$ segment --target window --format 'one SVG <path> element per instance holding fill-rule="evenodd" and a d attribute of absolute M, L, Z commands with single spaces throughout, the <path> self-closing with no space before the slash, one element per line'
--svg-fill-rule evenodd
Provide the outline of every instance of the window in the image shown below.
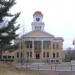
<path fill-rule="evenodd" d="M 27 48 L 32 48 L 32 41 L 25 41 L 26 47 Z"/>
<path fill-rule="evenodd" d="M 53 49 L 57 48 L 55 47 L 55 43 L 53 43 Z"/>
<path fill-rule="evenodd" d="M 46 58 L 44 57 L 48 58 L 49 56 L 49 52 L 43 52 L 43 57 Z"/>
<path fill-rule="evenodd" d="M 23 57 L 23 53 L 21 51 L 21 57 Z"/>
<path fill-rule="evenodd" d="M 17 58 L 19 58 L 19 52 L 17 52 Z"/>
<path fill-rule="evenodd" d="M 47 52 L 47 57 L 49 57 L 49 52 Z"/>
<path fill-rule="evenodd" d="M 59 53 L 57 51 L 56 57 L 58 58 L 59 57 Z"/>
<path fill-rule="evenodd" d="M 41 31 L 41 26 L 39 28 Z"/>
<path fill-rule="evenodd" d="M 55 53 L 53 53 L 53 58 L 55 58 Z"/>
<path fill-rule="evenodd" d="M 56 49 L 59 49 L 59 43 L 56 43 Z"/>
<path fill-rule="evenodd" d="M 7 56 L 3 56 L 3 59 L 7 59 Z"/>
<path fill-rule="evenodd" d="M 45 52 L 43 52 L 43 56 L 45 59 Z"/>
<path fill-rule="evenodd" d="M 53 42 L 53 49 L 59 49 L 59 42 L 55 42 L 54 44 Z"/>
<path fill-rule="evenodd" d="M 50 43 L 50 41 L 43 41 L 43 48 L 45 49 L 49 49 Z"/>
<path fill-rule="evenodd" d="M 41 26 L 35 26 L 35 30 L 41 30 Z"/>
<path fill-rule="evenodd" d="M 58 61 L 60 60 L 56 60 L 56 63 L 60 62 Z"/>
<path fill-rule="evenodd" d="M 27 52 L 27 58 L 31 58 L 32 56 L 32 52 Z"/>
<path fill-rule="evenodd" d="M 27 52 L 27 58 L 29 58 L 29 52 Z"/>
<path fill-rule="evenodd" d="M 8 58 L 11 58 L 11 56 L 8 56 Z"/>
<path fill-rule="evenodd" d="M 41 48 L 41 41 L 34 41 L 34 49 L 36 50 L 40 50 Z"/>
<path fill-rule="evenodd" d="M 11 57 L 14 59 L 14 56 Z"/>
<path fill-rule="evenodd" d="M 51 60 L 51 63 L 55 63 L 55 60 Z"/>
<path fill-rule="evenodd" d="M 51 63 L 55 62 L 53 61 L 55 60 L 51 60 Z"/>
<path fill-rule="evenodd" d="M 22 41 L 21 43 L 21 50 L 23 48 Z"/>
<path fill-rule="evenodd" d="M 27 48 L 29 48 L 29 45 L 27 43 Z"/>
<path fill-rule="evenodd" d="M 30 48 L 32 48 L 32 43 L 30 43 Z"/>
<path fill-rule="evenodd" d="M 30 57 L 32 57 L 32 52 L 30 52 Z"/>

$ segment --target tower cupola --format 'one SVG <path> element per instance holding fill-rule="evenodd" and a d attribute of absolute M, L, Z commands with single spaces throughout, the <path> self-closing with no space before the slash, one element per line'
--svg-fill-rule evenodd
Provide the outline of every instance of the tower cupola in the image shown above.
<path fill-rule="evenodd" d="M 39 11 L 36 11 L 33 15 L 33 19 L 32 26 L 32 30 L 39 31 L 37 30 L 42 31 L 44 30 L 44 22 L 42 22 L 43 18 L 43 14 Z"/>

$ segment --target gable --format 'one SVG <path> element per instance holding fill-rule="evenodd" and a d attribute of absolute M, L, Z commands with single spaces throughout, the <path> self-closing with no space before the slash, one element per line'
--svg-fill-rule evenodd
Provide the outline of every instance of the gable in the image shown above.
<path fill-rule="evenodd" d="M 30 32 L 24 35 L 24 37 L 49 37 L 53 38 L 54 36 L 53 35 L 43 31 L 33 31 L 31 32 Z"/>

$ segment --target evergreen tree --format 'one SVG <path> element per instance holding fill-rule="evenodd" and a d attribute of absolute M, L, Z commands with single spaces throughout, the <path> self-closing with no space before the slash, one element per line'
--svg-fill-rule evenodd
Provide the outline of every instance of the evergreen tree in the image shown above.
<path fill-rule="evenodd" d="M 12 45 L 11 41 L 15 40 L 15 39 L 18 35 L 17 36 L 15 32 L 17 32 L 15 31 L 19 28 L 19 24 L 16 28 L 15 25 L 16 21 L 20 14 L 21 13 L 18 13 L 14 15 L 13 16 L 10 12 L 9 14 L 9 9 L 15 4 L 15 0 L 8 0 L 10 1 L 4 0 L 0 0 L 0 59 L 2 56 L 2 51 L 9 50 L 9 49 L 14 47 L 14 45 Z M 11 17 L 13 18 L 9 20 L 11 21 L 6 22 L 8 21 L 4 18 L 6 17 Z"/>

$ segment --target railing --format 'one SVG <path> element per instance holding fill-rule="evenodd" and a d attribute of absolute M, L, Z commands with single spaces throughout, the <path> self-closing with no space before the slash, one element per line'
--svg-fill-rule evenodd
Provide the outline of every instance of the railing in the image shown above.
<path fill-rule="evenodd" d="M 17 63 L 16 67 L 18 68 L 22 68 L 26 69 L 29 68 L 31 70 L 46 71 L 71 71 L 69 72 L 75 71 L 75 65 L 60 65 L 62 64 L 58 65 L 52 64 L 53 65 L 42 63 L 36 63 L 28 64 L 29 63 L 22 65 L 19 64 L 19 66 Z"/>

